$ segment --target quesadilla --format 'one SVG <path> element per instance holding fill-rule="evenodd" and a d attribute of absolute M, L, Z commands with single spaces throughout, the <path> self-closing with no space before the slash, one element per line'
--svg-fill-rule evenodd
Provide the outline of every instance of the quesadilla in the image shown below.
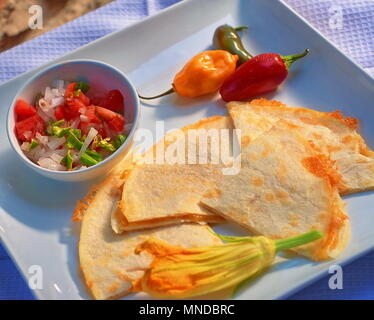
<path fill-rule="evenodd" d="M 242 143 L 247 144 L 263 133 L 268 130 L 278 121 L 282 119 L 295 126 L 306 138 L 317 151 L 325 155 L 335 162 L 335 166 L 342 177 L 341 184 L 338 186 L 340 194 L 349 194 L 374 189 L 374 152 L 370 150 L 361 136 L 357 133 L 356 129 L 358 124 L 356 119 L 352 118 L 345 118 L 337 111 L 332 113 L 324 112 L 320 112 L 303 108 L 291 108 L 277 101 L 271 101 L 264 99 L 257 99 L 250 102 L 231 102 L 227 104 L 228 110 L 234 122 L 235 127 L 241 129 Z"/>
<path fill-rule="evenodd" d="M 181 162 L 160 164 L 156 163 L 135 165 L 128 175 L 125 181 L 118 209 L 113 215 L 112 220 L 113 231 L 118 232 L 150 228 L 185 222 L 215 223 L 224 222 L 223 218 L 201 207 L 198 203 L 205 191 L 215 185 L 216 181 L 222 173 L 225 164 L 221 157 L 223 153 L 230 153 L 231 144 L 230 139 L 223 144 L 220 137 L 223 132 L 232 133 L 232 120 L 228 117 L 215 116 L 185 127 L 169 134 L 146 154 L 144 159 L 156 159 L 156 148 L 162 144 L 167 155 L 169 146 L 176 145 L 180 142 L 183 156 Z M 200 133 L 207 139 L 201 139 L 201 135 L 191 139 L 190 133 Z M 205 159 L 202 164 L 198 159 Z M 191 161 L 193 155 L 196 159 Z"/>
<path fill-rule="evenodd" d="M 145 253 L 137 254 L 133 253 L 137 245 L 150 237 L 155 237 L 171 244 L 186 247 L 206 246 L 220 244 L 221 242 L 207 227 L 196 224 L 183 224 L 144 231 L 140 233 L 134 232 L 118 235 L 113 232 L 110 221 L 112 212 L 116 208 L 119 197 L 119 187 L 123 184 L 124 174 L 112 175 L 99 185 L 93 188 L 84 201 L 78 207 L 75 213 L 76 217 L 83 214 L 79 246 L 79 256 L 81 269 L 87 286 L 95 299 L 103 299 L 118 298 L 132 291 L 132 281 L 140 279 L 153 260 L 152 255 Z"/>
<path fill-rule="evenodd" d="M 316 229 L 325 234 L 324 238 L 314 243 L 296 248 L 296 252 L 315 260 L 322 260 L 332 258 L 341 252 L 347 244 L 350 233 L 349 221 L 344 210 L 344 204 L 339 195 L 337 187 L 339 183 L 340 176 L 332 166 L 332 162 L 322 154 L 316 152 L 294 126 L 285 121 L 278 121 L 272 128 L 260 135 L 252 143 L 242 145 L 241 156 L 241 169 L 238 175 L 228 176 L 222 176 L 215 187 L 202 197 L 201 202 L 208 209 L 246 228 L 255 234 L 265 235 L 274 239 L 286 238 Z"/>

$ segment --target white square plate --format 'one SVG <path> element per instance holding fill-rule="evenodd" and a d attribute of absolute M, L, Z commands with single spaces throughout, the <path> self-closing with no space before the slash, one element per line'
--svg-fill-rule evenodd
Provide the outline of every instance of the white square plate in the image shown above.
<path fill-rule="evenodd" d="M 154 94 L 168 88 L 176 71 L 195 54 L 209 47 L 215 27 L 224 23 L 250 26 L 249 31 L 243 36 L 246 47 L 253 53 L 278 52 L 284 55 L 301 52 L 308 47 L 312 50 L 309 56 L 293 65 L 287 81 L 275 94 L 269 95 L 290 105 L 309 107 L 326 111 L 342 110 L 346 114 L 360 119 L 364 136 L 370 146 L 374 148 L 374 80 L 359 67 L 346 57 L 322 36 L 282 2 L 275 0 L 191 0 L 182 2 L 154 16 L 94 42 L 59 59 L 90 58 L 107 62 L 126 72 L 142 94 Z M 22 83 L 38 70 L 33 70 L 0 86 L 0 166 L 0 235 L 11 255 L 25 277 L 29 277 L 29 269 L 33 264 L 43 267 L 43 289 L 34 291 L 37 297 L 43 299 L 84 299 L 89 297 L 80 277 L 77 258 L 78 226 L 73 226 L 70 219 L 76 200 L 81 199 L 89 188 L 87 184 L 71 184 L 53 181 L 33 173 L 20 162 L 8 143 L 5 130 L 6 112 L 16 91 Z M 271 299 L 285 297 L 326 273 L 330 264 L 345 263 L 373 249 L 374 239 L 374 192 L 368 192 L 345 198 L 352 221 L 352 239 L 349 246 L 337 260 L 318 264 L 301 258 L 293 259 L 277 264 L 264 276 L 258 279 L 238 295 L 238 299 Z M 142 118 L 139 126 L 155 130 L 155 120 L 165 120 L 166 130 L 195 122 L 204 117 L 226 112 L 223 102 L 217 96 L 203 99 L 188 100 L 172 97 L 142 105 Z"/>

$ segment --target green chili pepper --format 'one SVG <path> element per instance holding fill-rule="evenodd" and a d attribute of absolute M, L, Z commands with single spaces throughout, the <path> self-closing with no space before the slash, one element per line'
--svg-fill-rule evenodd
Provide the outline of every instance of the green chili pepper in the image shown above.
<path fill-rule="evenodd" d="M 74 130 L 71 130 L 68 132 L 66 144 L 68 148 L 75 148 L 75 149 L 79 150 L 82 148 L 83 144 L 76 135 L 73 131 Z"/>
<path fill-rule="evenodd" d="M 67 152 L 67 153 L 63 159 L 61 160 L 61 164 L 67 165 L 66 166 L 69 171 L 70 170 L 72 169 L 73 161 L 73 157 L 72 157 L 70 149 Z"/>
<path fill-rule="evenodd" d="M 88 149 L 81 155 L 84 156 L 82 155 L 87 155 L 92 158 L 98 162 L 99 162 L 103 161 L 103 157 L 97 152 L 93 150 Z"/>
<path fill-rule="evenodd" d="M 237 32 L 248 28 L 245 26 L 235 28 L 226 24 L 218 27 L 215 31 L 213 38 L 213 48 L 221 50 L 225 50 L 239 57 L 238 65 L 240 65 L 252 58 L 252 55 L 245 49 L 240 37 Z"/>
<path fill-rule="evenodd" d="M 114 152 L 116 149 L 114 145 L 109 142 L 110 139 L 108 138 L 104 139 L 101 139 L 97 144 L 97 146 L 107 150 L 111 152 Z"/>
<path fill-rule="evenodd" d="M 86 138 L 82 139 L 81 133 L 81 130 L 79 129 L 71 129 L 71 130 L 77 138 L 81 139 L 83 142 L 85 139 Z"/>
<path fill-rule="evenodd" d="M 81 157 L 80 159 L 81 163 L 87 166 L 90 166 L 95 165 L 100 162 L 99 161 L 90 156 L 87 152 L 84 152 Z"/>
<path fill-rule="evenodd" d="M 53 126 L 52 129 L 52 131 L 53 135 L 59 138 L 63 137 L 64 136 L 69 133 L 70 128 L 62 128 L 57 126 Z"/>
<path fill-rule="evenodd" d="M 32 137 L 31 143 L 29 149 L 30 150 L 31 150 L 38 146 L 39 144 L 39 142 L 33 138 Z"/>
<path fill-rule="evenodd" d="M 74 96 L 79 96 L 79 94 L 80 92 L 87 93 L 89 89 L 89 87 L 88 83 L 84 82 L 79 82 L 79 84 L 78 82 L 74 88 L 75 89 L 74 92 Z"/>
<path fill-rule="evenodd" d="M 124 143 L 127 138 L 127 135 L 120 134 L 116 136 L 113 143 L 115 148 L 117 149 Z"/>
<path fill-rule="evenodd" d="M 62 119 L 57 121 L 52 123 L 52 126 L 56 126 L 61 127 L 62 123 L 63 125 L 65 121 L 66 120 Z"/>

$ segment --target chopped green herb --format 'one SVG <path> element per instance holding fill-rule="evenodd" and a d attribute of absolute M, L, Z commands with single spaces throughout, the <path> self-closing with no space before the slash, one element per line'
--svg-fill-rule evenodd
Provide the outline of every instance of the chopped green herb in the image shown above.
<path fill-rule="evenodd" d="M 39 142 L 33 138 L 32 138 L 29 148 L 29 150 L 31 150 L 38 146 L 39 144 Z"/>
<path fill-rule="evenodd" d="M 117 149 L 124 143 L 127 138 L 127 135 L 121 134 L 120 134 L 116 136 L 114 140 L 114 147 Z"/>

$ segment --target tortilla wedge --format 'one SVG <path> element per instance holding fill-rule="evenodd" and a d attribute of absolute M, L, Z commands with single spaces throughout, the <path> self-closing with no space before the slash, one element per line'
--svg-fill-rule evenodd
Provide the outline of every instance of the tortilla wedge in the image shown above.
<path fill-rule="evenodd" d="M 257 99 L 250 102 L 231 102 L 226 105 L 236 127 L 242 129 L 242 143 L 247 144 L 256 139 L 259 135 L 268 130 L 278 121 L 282 119 L 297 127 L 301 134 L 310 140 L 316 151 L 322 153 L 333 160 L 338 171 L 342 176 L 341 184 L 338 186 L 340 194 L 345 195 L 374 189 L 374 152 L 368 148 L 364 140 L 356 131 L 357 125 L 357 120 L 353 118 L 345 118 L 337 111 L 332 113 L 324 112 L 320 112 L 303 108 L 294 108 L 288 107 L 280 102 L 263 99 Z"/>
<path fill-rule="evenodd" d="M 308 245 L 296 248 L 295 252 L 315 260 L 323 260 L 336 257 L 345 247 L 350 237 L 350 224 L 336 186 L 340 177 L 332 167 L 332 162 L 323 155 L 316 152 L 294 126 L 284 121 L 279 121 L 270 129 L 249 144 L 243 144 L 241 158 L 241 170 L 237 176 L 222 176 L 216 187 L 202 197 L 201 203 L 210 210 L 222 216 L 243 226 L 255 234 L 260 234 L 276 239 L 292 236 L 315 229 L 319 230 L 325 234 L 324 238 Z"/>
<path fill-rule="evenodd" d="M 157 146 L 164 144 L 165 155 L 169 146 L 180 141 L 185 152 L 183 159 L 186 163 L 145 164 L 135 165 L 128 175 L 125 181 L 118 210 L 112 215 L 112 226 L 114 231 L 118 233 L 125 231 L 144 229 L 186 222 L 213 223 L 218 223 L 226 221 L 222 217 L 203 208 L 198 204 L 201 197 L 207 189 L 211 188 L 221 174 L 221 170 L 224 166 L 219 156 L 225 149 L 228 153 L 231 145 L 216 144 L 217 140 L 207 138 L 207 140 L 188 140 L 192 147 L 185 142 L 192 129 L 199 130 L 208 134 L 210 129 L 217 130 L 210 132 L 221 134 L 221 129 L 226 129 L 232 133 L 233 126 L 230 117 L 215 116 L 185 127 L 169 134 L 149 151 L 144 158 L 155 159 Z M 191 162 L 189 157 L 192 153 L 196 150 L 196 164 L 186 164 Z M 199 164 L 199 155 L 206 156 L 206 164 Z M 206 148 L 198 148 L 204 144 Z"/>
<path fill-rule="evenodd" d="M 150 237 L 156 237 L 172 244 L 187 247 L 213 245 L 222 243 L 209 229 L 209 227 L 196 224 L 183 224 L 144 231 L 140 233 L 135 232 L 118 235 L 113 232 L 110 221 L 111 215 L 118 202 L 119 196 L 119 187 L 123 184 L 124 174 L 113 174 L 103 182 L 93 188 L 84 201 L 86 205 L 78 207 L 75 213 L 78 217 L 78 211 L 84 210 L 82 217 L 82 224 L 79 245 L 79 256 L 81 269 L 87 286 L 95 299 L 111 299 L 118 298 L 132 291 L 132 282 L 142 277 L 144 272 L 151 264 L 153 257 L 149 254 L 134 254 L 136 245 Z"/>

